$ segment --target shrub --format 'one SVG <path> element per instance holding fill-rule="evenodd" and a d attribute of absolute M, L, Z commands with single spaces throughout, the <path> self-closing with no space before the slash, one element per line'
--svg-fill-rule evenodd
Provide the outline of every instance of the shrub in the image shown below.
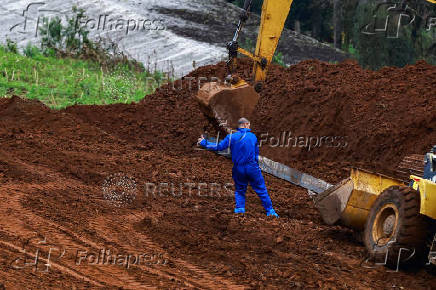
<path fill-rule="evenodd" d="M 41 52 L 39 48 L 35 46 L 31 45 L 29 42 L 23 50 L 23 54 L 28 57 L 35 58 L 37 56 L 41 55 Z"/>
<path fill-rule="evenodd" d="M 7 51 L 15 54 L 18 54 L 18 50 L 16 42 L 13 41 L 9 39 L 7 39 L 6 42 L 6 47 L 5 47 Z"/>
<path fill-rule="evenodd" d="M 278 64 L 282 66 L 286 66 L 285 62 L 284 61 L 283 54 L 280 52 L 276 52 L 273 57 L 273 63 L 274 63 Z"/>
<path fill-rule="evenodd" d="M 77 9 L 77 7 L 72 7 L 73 14 L 73 18 L 67 18 L 67 22 L 66 26 L 63 25 L 60 18 L 56 17 L 51 19 L 44 17 L 42 21 L 42 25 L 39 29 L 41 37 L 41 47 L 45 55 L 52 54 L 53 50 L 60 52 L 66 52 L 69 54 L 79 54 L 83 53 L 85 46 L 92 46 L 88 38 L 89 32 L 86 28 L 77 26 L 78 19 L 84 18 L 86 12 L 82 9 Z"/>
<path fill-rule="evenodd" d="M 42 26 L 39 28 L 41 37 L 41 48 L 45 55 L 46 55 L 47 50 L 52 49 L 59 50 L 63 48 L 62 41 L 62 33 L 63 27 L 60 19 L 61 18 L 57 17 L 50 19 L 45 16 L 42 20 Z"/>

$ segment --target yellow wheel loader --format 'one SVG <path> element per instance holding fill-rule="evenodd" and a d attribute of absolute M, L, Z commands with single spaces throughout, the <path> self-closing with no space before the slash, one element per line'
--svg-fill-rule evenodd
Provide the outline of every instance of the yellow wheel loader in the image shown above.
<path fill-rule="evenodd" d="M 261 20 L 255 51 L 256 52 L 252 53 L 240 47 L 238 43 L 239 36 L 243 26 L 248 19 L 250 9 L 252 0 L 245 0 L 244 7 L 236 31 L 232 40 L 227 45 L 229 56 L 227 63 L 227 70 L 228 74 L 224 84 L 216 82 L 206 83 L 201 87 L 198 93 L 197 98 L 204 113 L 208 116 L 217 120 L 221 123 L 227 124 L 227 128 L 236 127 L 238 118 L 245 117 L 249 117 L 253 111 L 260 98 L 258 94 L 262 88 L 263 83 L 266 78 L 267 69 L 273 58 L 293 0 L 263 0 Z M 236 62 L 238 53 L 245 55 L 253 60 L 253 77 L 250 85 L 239 77 L 232 75 L 237 64 Z"/>
<path fill-rule="evenodd" d="M 388 266 L 396 267 L 420 261 L 424 261 L 436 265 L 436 238 L 435 234 L 436 216 L 436 145 L 420 163 L 424 168 L 422 176 L 411 175 L 408 184 L 398 179 L 360 169 L 352 169 L 350 178 L 346 179 L 322 193 L 315 198 L 315 204 L 320 212 L 324 222 L 331 225 L 339 223 L 361 232 L 363 241 L 369 253 L 373 256 L 380 254 L 386 256 L 386 262 Z M 417 170 L 416 164 L 413 170 Z"/>

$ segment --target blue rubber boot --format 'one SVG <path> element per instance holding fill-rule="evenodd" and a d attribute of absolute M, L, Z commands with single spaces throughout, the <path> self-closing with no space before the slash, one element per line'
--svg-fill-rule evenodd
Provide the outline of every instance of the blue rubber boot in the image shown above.
<path fill-rule="evenodd" d="M 245 208 L 235 208 L 234 213 L 237 214 L 245 213 Z"/>
<path fill-rule="evenodd" d="M 272 216 L 278 218 L 279 218 L 278 214 L 276 213 L 274 209 L 269 209 L 271 210 L 267 211 L 267 216 Z"/>

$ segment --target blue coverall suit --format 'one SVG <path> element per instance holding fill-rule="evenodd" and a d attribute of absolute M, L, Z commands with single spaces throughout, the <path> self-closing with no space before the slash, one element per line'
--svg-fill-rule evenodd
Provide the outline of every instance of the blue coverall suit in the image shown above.
<path fill-rule="evenodd" d="M 250 129 L 243 128 L 239 128 L 237 132 L 227 135 L 225 139 L 218 144 L 208 142 L 204 139 L 200 144 L 202 146 L 211 151 L 221 151 L 230 147 L 231 151 L 232 159 L 234 165 L 232 171 L 232 175 L 235 185 L 235 202 L 236 204 L 235 213 L 245 213 L 245 196 L 248 184 L 249 183 L 260 199 L 264 208 L 268 215 L 273 214 L 275 215 L 270 197 L 268 194 L 264 179 L 261 172 L 258 162 L 259 150 L 257 137 L 252 133 Z"/>

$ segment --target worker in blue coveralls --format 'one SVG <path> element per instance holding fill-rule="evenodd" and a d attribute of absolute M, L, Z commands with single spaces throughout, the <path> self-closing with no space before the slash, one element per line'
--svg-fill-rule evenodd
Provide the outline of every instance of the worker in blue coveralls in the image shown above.
<path fill-rule="evenodd" d="M 267 216 L 279 217 L 273 208 L 271 200 L 269 195 L 258 163 L 259 149 L 257 137 L 250 131 L 250 123 L 245 117 L 238 120 L 238 127 L 237 132 L 227 135 L 225 139 L 218 144 L 208 142 L 202 135 L 198 140 L 198 144 L 207 149 L 213 151 L 222 151 L 230 146 L 233 164 L 232 175 L 235 186 L 235 200 L 236 206 L 234 212 L 238 214 L 245 213 L 245 196 L 248 184 L 248 182 L 259 197 L 266 212 Z"/>

